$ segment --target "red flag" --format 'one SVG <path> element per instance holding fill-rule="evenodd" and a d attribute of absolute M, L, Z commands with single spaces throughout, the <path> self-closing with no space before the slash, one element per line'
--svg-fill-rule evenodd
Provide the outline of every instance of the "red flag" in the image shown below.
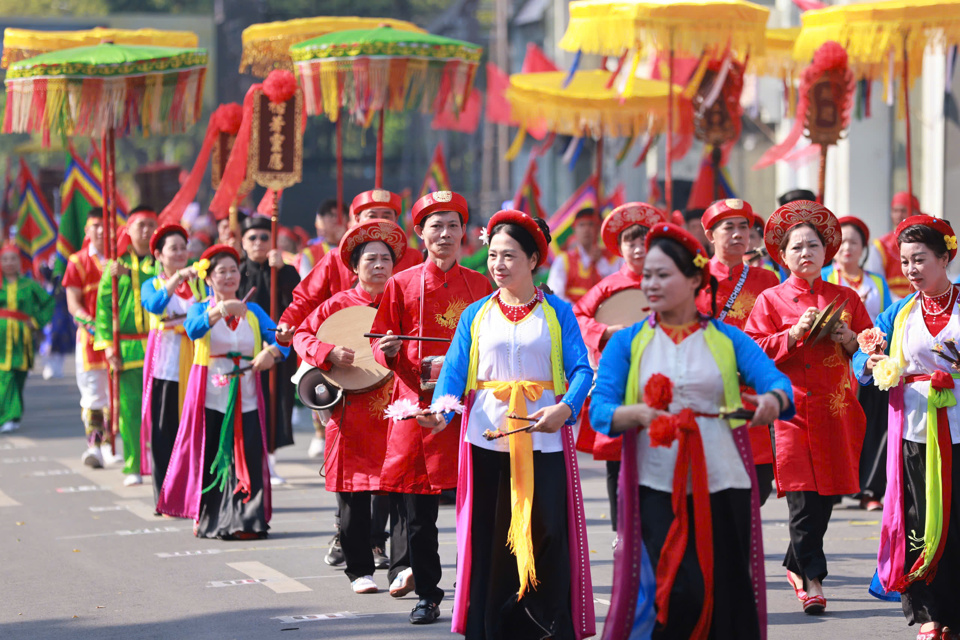
<path fill-rule="evenodd" d="M 522 73 L 538 72 L 557 71 L 559 70 L 555 64 L 543 51 L 540 47 L 533 43 L 528 43 L 524 59 L 521 70 Z"/>
<path fill-rule="evenodd" d="M 487 89 L 485 111 L 486 120 L 493 123 L 504 124 L 517 124 L 511 120 L 511 107 L 505 96 L 506 89 L 509 85 L 509 77 L 493 63 L 489 61 L 486 66 L 487 74 Z"/>
<path fill-rule="evenodd" d="M 431 127 L 436 130 L 448 130 L 474 134 L 479 126 L 481 109 L 482 93 L 474 87 L 471 92 L 459 115 L 453 113 L 448 110 L 443 111 L 434 118 Z"/>
<path fill-rule="evenodd" d="M 449 191 L 451 187 L 445 160 L 442 143 L 437 143 L 433 156 L 418 197 L 422 197 L 432 192 L 439 191 Z"/>

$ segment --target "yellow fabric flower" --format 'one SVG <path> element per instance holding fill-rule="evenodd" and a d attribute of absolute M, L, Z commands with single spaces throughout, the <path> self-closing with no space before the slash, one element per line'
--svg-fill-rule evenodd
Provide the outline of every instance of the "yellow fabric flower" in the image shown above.
<path fill-rule="evenodd" d="M 693 261 L 696 267 L 701 269 L 710 261 L 707 257 L 701 254 L 695 256 Z"/>
<path fill-rule="evenodd" d="M 901 370 L 897 361 L 893 358 L 886 358 L 877 363 L 874 367 L 873 371 L 874 383 L 880 390 L 885 391 L 899 384 L 901 376 Z"/>
<path fill-rule="evenodd" d="M 205 258 L 196 262 L 195 267 L 198 276 L 200 280 L 205 280 L 208 271 L 210 266 L 210 260 Z"/>
<path fill-rule="evenodd" d="M 944 239 L 948 250 L 956 250 L 958 247 L 957 239 L 956 235 L 945 235 Z"/>

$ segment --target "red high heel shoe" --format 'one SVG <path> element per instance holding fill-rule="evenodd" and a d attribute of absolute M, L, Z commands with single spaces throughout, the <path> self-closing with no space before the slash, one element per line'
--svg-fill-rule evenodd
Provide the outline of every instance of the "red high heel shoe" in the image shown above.
<path fill-rule="evenodd" d="M 826 600 L 824 596 L 820 595 L 816 595 L 814 596 L 807 596 L 803 601 L 803 612 L 809 615 L 819 615 L 825 612 L 826 606 Z"/>
<path fill-rule="evenodd" d="M 918 632 L 917 640 L 940 640 L 946 638 L 942 628 L 938 628 L 930 630 Z"/>
<path fill-rule="evenodd" d="M 787 571 L 787 578 L 788 582 L 794 590 L 797 598 L 799 602 L 804 603 L 807 598 L 807 593 L 802 587 L 802 581 L 800 586 L 798 587 L 794 580 L 790 571 Z"/>

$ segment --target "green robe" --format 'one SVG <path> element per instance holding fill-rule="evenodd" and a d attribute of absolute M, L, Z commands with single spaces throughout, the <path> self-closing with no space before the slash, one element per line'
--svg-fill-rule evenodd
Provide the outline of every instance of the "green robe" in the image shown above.
<path fill-rule="evenodd" d="M 54 311 L 55 301 L 35 280 L 20 276 L 14 281 L 8 281 L 4 278 L 0 278 L 0 315 L 7 316 L 9 312 L 25 315 L 21 318 L 13 317 L 0 317 L 0 400 L 0 424 L 12 421 L 19 422 L 23 412 L 22 393 L 28 371 L 32 368 L 34 355 L 34 334 L 49 322 Z"/>

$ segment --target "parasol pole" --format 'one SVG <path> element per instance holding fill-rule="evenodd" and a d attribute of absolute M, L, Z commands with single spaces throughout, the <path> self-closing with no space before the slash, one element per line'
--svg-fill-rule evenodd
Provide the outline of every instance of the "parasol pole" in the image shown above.
<path fill-rule="evenodd" d="M 820 144 L 819 165 L 818 190 L 820 204 L 825 204 L 825 185 L 827 169 L 827 157 L 829 145 L 822 143 Z"/>
<path fill-rule="evenodd" d="M 384 118 L 384 109 L 382 108 L 379 112 L 379 124 L 377 132 L 376 161 L 375 186 L 376 189 L 382 189 L 383 155 L 383 140 Z"/>
<path fill-rule="evenodd" d="M 907 180 L 907 190 L 911 197 L 913 196 L 912 155 L 911 133 L 910 110 L 909 96 L 907 34 L 904 32 L 903 45 L 902 79 L 906 126 L 905 130 L 906 140 L 906 158 Z"/>
<path fill-rule="evenodd" d="M 719 200 L 721 197 L 721 172 L 722 150 L 721 146 L 717 144 L 712 146 L 710 158 L 713 170 L 713 201 Z"/>
<path fill-rule="evenodd" d="M 108 146 L 106 139 L 107 135 L 105 131 L 101 136 L 99 148 L 101 160 L 101 191 L 104 214 L 104 257 L 108 264 L 115 258 L 114 253 L 115 243 L 113 239 L 113 229 L 109 215 L 110 195 L 107 186 L 107 164 L 105 159 Z M 118 401 L 115 392 L 115 384 L 117 373 L 108 363 L 109 382 L 108 405 L 108 415 L 105 419 L 104 437 L 115 453 L 113 429 L 115 424 L 115 409 Z M 90 140 L 95 149 L 97 145 L 96 140 Z M 111 303 L 112 301 L 112 288 L 111 290 Z"/>
<path fill-rule="evenodd" d="M 673 210 L 673 188 L 672 171 L 673 149 L 673 127 L 674 93 L 673 81 L 674 71 L 674 55 L 673 30 L 671 30 L 668 57 L 668 104 L 667 125 L 666 146 L 665 187 L 665 198 L 667 215 L 671 214 Z"/>
<path fill-rule="evenodd" d="M 268 382 L 270 401 L 268 452 L 275 451 L 276 441 L 276 433 L 278 428 L 277 411 L 277 366 L 272 366 L 268 374 Z M 275 323 L 279 316 L 278 268 L 271 264 L 270 285 L 270 317 Z M 275 254 L 277 250 L 278 210 L 279 190 L 274 190 L 271 217 L 271 252 Z"/>
<path fill-rule="evenodd" d="M 602 131 L 597 139 L 595 151 L 596 155 L 595 184 L 597 196 L 597 214 L 602 217 L 603 195 L 603 151 L 604 139 Z"/>
<path fill-rule="evenodd" d="M 115 263 L 119 263 L 119 259 L 117 243 L 118 231 L 115 182 L 115 161 L 114 130 L 111 126 L 107 130 L 105 138 L 106 142 L 103 158 L 104 164 L 104 189 L 108 204 L 106 215 L 110 220 L 111 232 L 110 244 Z M 116 356 L 120 357 L 120 336 L 118 275 L 114 274 L 111 277 L 112 335 L 113 350 Z M 115 436 L 119 427 L 119 413 L 120 381 L 121 370 L 115 370 L 113 381 L 113 394 L 114 400 L 112 409 L 111 440 L 113 452 L 116 455 Z M 126 443 L 126 446 L 133 446 L 133 443 Z"/>
<path fill-rule="evenodd" d="M 343 209 L 344 205 L 343 194 L 344 185 L 342 135 L 342 117 L 339 113 L 336 123 L 336 180 L 337 214 L 338 225 L 343 223 Z"/>

